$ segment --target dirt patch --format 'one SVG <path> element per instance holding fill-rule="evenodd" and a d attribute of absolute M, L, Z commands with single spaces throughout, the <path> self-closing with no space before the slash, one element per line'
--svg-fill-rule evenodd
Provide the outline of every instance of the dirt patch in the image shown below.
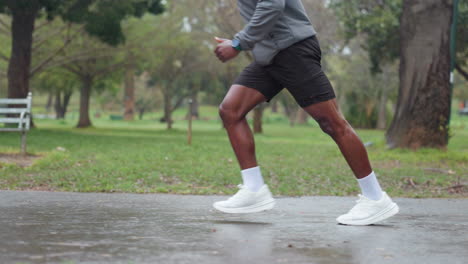
<path fill-rule="evenodd" d="M 15 164 L 21 167 L 28 167 L 32 165 L 35 160 L 41 157 L 40 155 L 35 155 L 29 154 L 25 155 L 19 154 L 8 154 L 0 153 L 0 169 L 2 166 L 2 164 Z"/>

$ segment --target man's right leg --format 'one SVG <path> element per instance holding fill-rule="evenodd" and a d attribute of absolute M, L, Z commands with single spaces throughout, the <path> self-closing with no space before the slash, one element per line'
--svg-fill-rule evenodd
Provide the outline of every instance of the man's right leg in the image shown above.
<path fill-rule="evenodd" d="M 243 184 L 237 194 L 225 201 L 217 202 L 213 205 L 216 209 L 226 213 L 252 213 L 272 209 L 274 205 L 274 200 L 268 188 L 264 183 L 256 159 L 254 138 L 245 116 L 256 106 L 266 100 L 265 96 L 257 90 L 240 85 L 233 85 L 228 92 L 219 109 L 220 116 L 227 131 L 232 146 L 242 171 Z"/>
<path fill-rule="evenodd" d="M 227 132 L 233 149 L 235 153 L 240 166 L 242 170 L 252 168 L 257 166 L 254 138 L 251 130 L 247 122 L 246 117 L 247 113 L 251 111 L 256 106 L 266 100 L 265 96 L 256 90 L 254 89 L 239 85 L 233 85 L 228 92 L 219 108 L 219 113 Z"/>

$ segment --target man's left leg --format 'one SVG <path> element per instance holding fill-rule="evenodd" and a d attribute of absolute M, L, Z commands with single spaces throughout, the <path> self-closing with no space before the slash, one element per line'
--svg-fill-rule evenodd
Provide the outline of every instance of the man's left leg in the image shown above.
<path fill-rule="evenodd" d="M 339 147 L 347 162 L 351 168 L 356 178 L 361 179 L 369 175 L 372 171 L 372 170 L 365 147 L 353 129 L 345 119 L 339 110 L 335 99 L 334 99 L 314 104 L 304 108 L 304 110 L 316 120 L 324 132 L 332 137 Z"/>
<path fill-rule="evenodd" d="M 344 118 L 339 109 L 335 98 L 324 102 L 320 102 L 306 107 L 303 109 L 312 116 L 317 121 L 324 132 L 331 136 L 337 144 L 351 169 L 358 180 L 360 186 L 363 194 L 355 207 L 348 213 L 337 218 L 337 221 L 342 224 L 357 225 L 367 225 L 372 224 L 390 217 L 398 213 L 398 207 L 381 188 L 371 167 L 365 147 L 351 126 Z"/>

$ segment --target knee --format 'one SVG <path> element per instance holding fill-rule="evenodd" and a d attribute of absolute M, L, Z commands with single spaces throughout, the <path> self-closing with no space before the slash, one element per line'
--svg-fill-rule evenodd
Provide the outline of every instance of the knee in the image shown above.
<path fill-rule="evenodd" d="M 317 120 L 323 132 L 327 134 L 333 138 L 338 138 L 343 136 L 347 134 L 350 130 L 349 124 L 348 124 L 346 120 L 342 119 L 336 120 L 332 120 L 329 118 L 325 117 Z"/>
<path fill-rule="evenodd" d="M 232 107 L 225 103 L 222 103 L 219 107 L 219 115 L 223 122 L 223 123 L 227 124 L 228 123 L 233 123 L 239 121 L 243 118 L 243 115 L 237 111 Z"/>

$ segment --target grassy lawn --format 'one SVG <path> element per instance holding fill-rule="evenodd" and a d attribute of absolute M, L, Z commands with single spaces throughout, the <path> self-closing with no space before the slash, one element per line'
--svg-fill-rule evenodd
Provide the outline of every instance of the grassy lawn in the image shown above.
<path fill-rule="evenodd" d="M 106 117 L 93 120 L 95 128 L 85 129 L 72 128 L 76 122 L 73 116 L 65 121 L 45 120 L 36 120 L 38 127 L 28 134 L 28 152 L 42 156 L 27 168 L 8 163 L 0 163 L 0 189 L 73 191 L 84 192 L 124 192 L 147 193 L 151 192 L 189 194 L 231 194 L 241 180 L 238 166 L 224 130 L 215 118 L 194 122 L 193 146 L 186 145 L 186 122 L 181 119 L 181 112 L 176 114 L 175 130 L 167 131 L 163 125 L 150 118 L 136 122 L 111 121 Z M 267 182 L 276 195 L 300 196 L 305 195 L 354 195 L 358 193 L 358 186 L 334 142 L 321 132 L 317 125 L 311 124 L 290 128 L 286 120 L 274 115 L 268 115 L 264 125 L 265 134 L 256 136 L 258 158 Z M 373 143 L 368 149 L 371 160 L 382 184 L 390 195 L 405 197 L 468 197 L 467 187 L 450 188 L 468 183 L 468 118 L 455 117 L 452 123 L 452 137 L 447 151 L 424 149 L 418 151 L 402 150 L 389 150 L 385 148 L 384 131 L 357 130 L 363 141 Z M 0 153 L 13 153 L 19 151 L 19 133 L 0 133 Z M 203 110 L 214 117 L 216 109 L 208 108 Z"/>

